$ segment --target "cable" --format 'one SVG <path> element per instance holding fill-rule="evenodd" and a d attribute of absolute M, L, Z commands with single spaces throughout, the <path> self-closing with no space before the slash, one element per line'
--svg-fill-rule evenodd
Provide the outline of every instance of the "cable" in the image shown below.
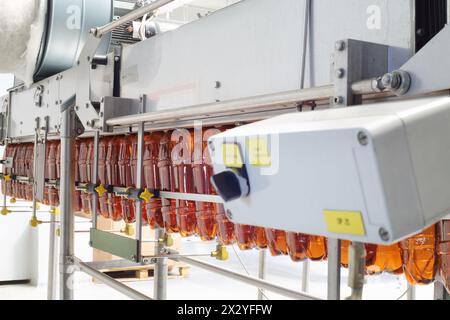
<path fill-rule="evenodd" d="M 242 267 L 248 276 L 252 276 L 251 275 L 244 263 L 237 251 L 234 244 L 231 246 Z M 262 289 L 258 288 L 258 291 L 263 295 L 266 300 L 270 300 L 266 295 L 264 291 Z"/>

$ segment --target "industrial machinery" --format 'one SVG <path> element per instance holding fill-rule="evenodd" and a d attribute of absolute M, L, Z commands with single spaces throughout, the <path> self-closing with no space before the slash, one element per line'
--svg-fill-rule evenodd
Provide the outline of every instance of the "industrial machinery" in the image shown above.
<path fill-rule="evenodd" d="M 328 259 L 328 299 L 340 299 L 340 265 L 349 266 L 353 300 L 361 298 L 365 273 L 405 273 L 410 285 L 435 283 L 436 299 L 447 299 L 449 286 L 449 243 L 450 177 L 446 165 L 450 162 L 449 117 L 450 62 L 445 58 L 450 52 L 447 1 L 377 0 L 340 1 L 332 0 L 244 0 L 166 33 L 154 20 L 155 12 L 174 0 L 140 1 L 124 11 L 112 13 L 118 1 L 46 1 L 47 16 L 38 57 L 25 69 L 33 71 L 33 83 L 18 83 L 1 101 L 1 138 L 5 147 L 3 189 L 5 195 L 33 200 L 32 227 L 40 224 L 35 208 L 39 201 L 61 209 L 61 299 L 73 299 L 72 281 L 73 265 L 131 297 L 141 299 L 149 298 L 107 277 L 74 255 L 74 210 L 92 214 L 91 246 L 128 260 L 132 264 L 155 264 L 155 299 L 166 298 L 167 258 L 176 259 L 294 299 L 319 299 L 309 294 L 287 289 L 257 278 L 242 275 L 167 249 L 172 232 L 187 237 L 196 234 L 204 240 L 218 240 L 217 250 L 210 255 L 222 261 L 227 258 L 226 246 L 236 241 L 241 249 L 268 248 L 273 255 L 289 254 L 294 261 Z M 136 224 L 135 239 L 97 230 L 97 215 Z M 142 226 L 146 224 L 157 230 L 155 256 L 142 256 Z M 64 30 L 78 12 L 82 18 L 72 34 Z"/>

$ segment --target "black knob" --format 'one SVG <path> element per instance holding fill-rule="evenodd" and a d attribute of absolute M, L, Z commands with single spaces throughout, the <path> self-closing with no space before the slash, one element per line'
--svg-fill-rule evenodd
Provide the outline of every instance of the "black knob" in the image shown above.
<path fill-rule="evenodd" d="M 223 199 L 226 202 L 232 201 L 248 195 L 249 193 L 249 186 L 248 179 L 244 178 L 233 171 L 228 170 L 212 176 L 212 182 L 215 188 L 218 193 Z"/>

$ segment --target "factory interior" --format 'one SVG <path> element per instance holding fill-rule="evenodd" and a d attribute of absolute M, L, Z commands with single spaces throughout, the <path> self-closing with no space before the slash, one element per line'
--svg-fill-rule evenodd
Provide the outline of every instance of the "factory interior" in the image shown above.
<path fill-rule="evenodd" d="M 177 319 L 199 319 L 237 314 L 250 318 L 275 316 L 278 302 L 357 300 L 362 301 L 450 301 L 450 71 L 450 0 L 200 0 L 0 0 L 0 253 L 0 301 L 170 300 Z M 214 307 L 194 307 L 197 301 Z"/>

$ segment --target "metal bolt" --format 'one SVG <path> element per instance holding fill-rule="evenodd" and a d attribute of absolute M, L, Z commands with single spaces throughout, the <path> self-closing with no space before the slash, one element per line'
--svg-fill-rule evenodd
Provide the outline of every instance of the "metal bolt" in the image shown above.
<path fill-rule="evenodd" d="M 345 70 L 341 68 L 339 69 L 337 69 L 335 73 L 336 78 L 340 78 L 339 79 L 344 77 L 345 73 Z"/>
<path fill-rule="evenodd" d="M 75 111 L 79 111 L 79 106 L 75 106 Z"/>
<path fill-rule="evenodd" d="M 87 109 L 91 106 L 90 105 L 89 103 L 86 103 L 86 107 Z"/>
<path fill-rule="evenodd" d="M 341 96 L 336 96 L 335 98 L 334 96 L 333 102 L 334 100 L 334 104 L 338 105 L 343 103 L 344 102 L 344 98 Z"/>
<path fill-rule="evenodd" d="M 233 215 L 231 211 L 231 210 L 228 209 L 226 212 L 227 216 L 230 220 L 233 220 Z"/>
<path fill-rule="evenodd" d="M 366 146 L 368 145 L 369 141 L 369 139 L 366 133 L 362 131 L 358 133 L 358 140 L 361 145 Z"/>
<path fill-rule="evenodd" d="M 104 112 L 100 112 L 100 114 L 99 114 L 101 118 L 104 116 Z"/>
<path fill-rule="evenodd" d="M 215 88 L 217 89 L 221 88 L 222 85 L 220 81 L 216 81 L 215 84 Z"/>
<path fill-rule="evenodd" d="M 384 75 L 381 80 L 382 85 L 386 88 L 387 88 L 391 87 L 393 80 L 392 75 L 389 73 L 388 73 Z"/>
<path fill-rule="evenodd" d="M 381 238 L 383 241 L 388 242 L 390 240 L 390 236 L 389 232 L 385 229 L 384 228 L 380 228 L 379 230 L 379 234 Z"/>
<path fill-rule="evenodd" d="M 115 56 L 114 59 L 115 62 L 119 62 L 120 61 L 120 57 L 119 56 Z"/>
<path fill-rule="evenodd" d="M 335 49 L 338 51 L 343 51 L 345 48 L 345 42 L 343 41 L 337 41 L 335 45 Z"/>

